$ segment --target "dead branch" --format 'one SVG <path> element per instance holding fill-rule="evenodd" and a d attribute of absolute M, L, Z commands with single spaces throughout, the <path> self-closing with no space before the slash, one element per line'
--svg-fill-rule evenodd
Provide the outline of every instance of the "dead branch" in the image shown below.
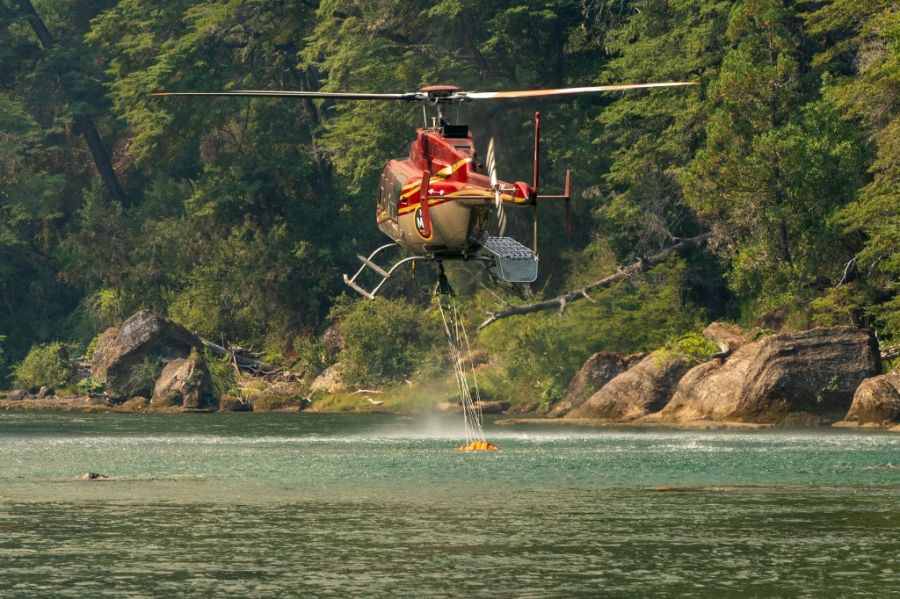
<path fill-rule="evenodd" d="M 248 350 L 236 347 L 227 348 L 202 338 L 200 338 L 205 348 L 218 358 L 227 358 L 237 370 L 238 374 L 245 372 L 250 372 L 253 376 L 274 377 L 281 375 L 287 378 L 296 378 L 295 376 L 274 365 L 262 362 L 257 355 L 252 353 Z"/>
<path fill-rule="evenodd" d="M 843 270 L 842 276 L 840 280 L 835 287 L 838 287 L 845 283 L 852 274 L 855 269 L 856 265 L 857 258 L 853 257 L 845 266 Z"/>
<path fill-rule="evenodd" d="M 505 318 L 547 310 L 557 309 L 561 314 L 569 303 L 583 299 L 591 299 L 588 293 L 593 290 L 607 288 L 625 279 L 644 272 L 650 268 L 664 261 L 672 254 L 681 254 L 695 248 L 702 247 L 707 241 L 709 237 L 709 232 L 695 237 L 678 239 L 675 244 L 659 252 L 648 257 L 643 257 L 631 265 L 617 267 L 617 272 L 600 280 L 587 285 L 581 288 L 548 300 L 516 306 L 511 306 L 498 312 L 490 313 L 488 318 L 478 326 L 478 330 L 483 329 L 497 321 Z"/>

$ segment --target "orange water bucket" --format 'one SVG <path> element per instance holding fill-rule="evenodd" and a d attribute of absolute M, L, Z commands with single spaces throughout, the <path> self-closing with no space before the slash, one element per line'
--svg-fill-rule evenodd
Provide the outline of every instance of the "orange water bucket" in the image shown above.
<path fill-rule="evenodd" d="M 470 443 L 456 448 L 456 451 L 499 451 L 499 447 L 491 443 L 484 441 L 474 441 Z"/>

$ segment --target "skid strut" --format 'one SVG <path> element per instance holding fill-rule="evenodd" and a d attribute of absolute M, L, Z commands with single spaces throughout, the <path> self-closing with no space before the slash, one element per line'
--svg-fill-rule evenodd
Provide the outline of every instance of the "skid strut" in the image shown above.
<path fill-rule="evenodd" d="M 344 283 L 358 293 L 369 299 L 374 299 L 377 294 L 397 269 L 405 264 L 420 260 L 430 260 L 429 256 L 413 256 L 399 260 L 386 270 L 374 262 L 374 258 L 383 251 L 395 247 L 400 247 L 395 243 L 389 243 L 378 248 L 367 257 L 357 254 L 357 258 L 362 262 L 362 266 L 349 278 L 345 273 L 343 276 Z M 357 281 L 360 276 L 367 268 L 381 277 L 380 281 L 369 291 L 362 287 Z"/>

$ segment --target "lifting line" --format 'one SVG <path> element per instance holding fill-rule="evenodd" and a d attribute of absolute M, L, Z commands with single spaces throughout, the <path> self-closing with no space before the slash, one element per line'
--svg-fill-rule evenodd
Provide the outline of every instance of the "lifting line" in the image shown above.
<path fill-rule="evenodd" d="M 471 359 L 471 349 L 464 325 L 459 317 L 458 304 L 444 272 L 443 264 L 439 262 L 439 273 L 435 291 L 449 347 L 449 356 L 454 370 L 464 417 L 466 444 L 457 449 L 467 451 L 498 450 L 498 447 L 486 441 L 483 430 L 483 416 L 480 403 L 480 395 L 474 365 Z M 471 386 L 468 380 L 471 373 Z"/>

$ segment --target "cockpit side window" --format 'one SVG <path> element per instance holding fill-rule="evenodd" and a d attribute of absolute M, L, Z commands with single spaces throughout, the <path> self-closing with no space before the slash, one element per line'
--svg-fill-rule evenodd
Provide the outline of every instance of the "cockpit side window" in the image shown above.
<path fill-rule="evenodd" d="M 399 179 L 392 177 L 392 188 L 390 194 L 388 210 L 388 214 L 391 219 L 396 222 L 398 217 L 398 208 L 399 198 L 402 192 L 402 188 L 403 186 Z"/>

